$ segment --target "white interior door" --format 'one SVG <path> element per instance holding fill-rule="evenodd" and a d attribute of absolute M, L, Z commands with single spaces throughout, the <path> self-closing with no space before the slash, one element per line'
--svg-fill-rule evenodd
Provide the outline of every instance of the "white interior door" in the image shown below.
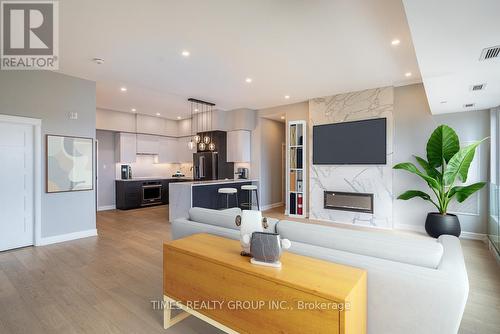
<path fill-rule="evenodd" d="M 34 241 L 34 129 L 33 125 L 10 123 L 0 121 L 0 235 L 0 251 L 32 245 Z"/>

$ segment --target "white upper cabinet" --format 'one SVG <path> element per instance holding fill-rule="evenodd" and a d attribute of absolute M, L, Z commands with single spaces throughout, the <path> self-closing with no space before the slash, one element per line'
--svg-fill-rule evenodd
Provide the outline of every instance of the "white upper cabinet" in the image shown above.
<path fill-rule="evenodd" d="M 136 138 L 136 134 L 130 133 L 115 133 L 115 161 L 122 163 L 132 163 L 136 161 L 136 151 L 137 145 Z"/>
<path fill-rule="evenodd" d="M 251 136 L 250 131 L 245 130 L 227 131 L 227 162 L 250 162 L 251 142 Z"/>
<path fill-rule="evenodd" d="M 159 136 L 138 134 L 137 137 L 137 154 L 149 154 L 158 155 L 159 153 Z"/>
<path fill-rule="evenodd" d="M 177 149 L 178 143 L 176 138 L 162 137 L 158 137 L 158 163 L 174 163 L 178 162 L 178 158 Z"/>
<path fill-rule="evenodd" d="M 195 153 L 195 150 L 190 150 L 188 146 L 188 144 L 191 139 L 191 137 L 181 137 L 177 139 L 177 162 L 182 163 L 192 163 L 193 161 L 193 153 Z"/>

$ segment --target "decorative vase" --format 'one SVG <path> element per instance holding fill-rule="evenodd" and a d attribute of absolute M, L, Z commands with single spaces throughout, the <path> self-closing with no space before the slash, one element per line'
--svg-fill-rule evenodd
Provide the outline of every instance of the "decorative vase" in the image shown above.
<path fill-rule="evenodd" d="M 459 220 L 457 216 L 452 214 L 442 214 L 435 212 L 431 213 L 428 213 L 425 225 L 425 229 L 428 234 L 433 237 L 437 238 L 441 235 L 445 234 L 452 235 L 459 237 L 461 233 L 461 229 Z"/>

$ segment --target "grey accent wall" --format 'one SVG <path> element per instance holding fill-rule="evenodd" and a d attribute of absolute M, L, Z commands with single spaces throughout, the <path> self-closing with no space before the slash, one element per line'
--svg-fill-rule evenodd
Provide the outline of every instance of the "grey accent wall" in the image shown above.
<path fill-rule="evenodd" d="M 46 160 L 45 143 L 45 134 L 52 134 L 95 138 L 96 111 L 95 90 L 95 83 L 93 82 L 48 71 L 1 71 L 0 78 L 0 114 L 37 118 L 42 120 L 42 183 L 41 209 L 42 213 L 41 232 L 42 237 L 47 237 L 88 230 L 96 228 L 95 201 L 95 191 L 86 191 L 46 194 L 45 164 Z M 69 120 L 69 112 L 78 112 L 78 120 Z"/>
<path fill-rule="evenodd" d="M 98 204 L 99 208 L 115 206 L 115 176 L 116 172 L 114 152 L 115 148 L 115 144 L 114 140 L 115 132 L 98 130 L 96 132 L 96 137 L 98 141 L 98 185 Z"/>
<path fill-rule="evenodd" d="M 438 115 L 432 115 L 429 108 L 423 85 L 417 84 L 395 88 L 394 99 L 395 134 L 394 141 L 394 164 L 401 162 L 410 161 L 414 162 L 413 154 L 425 157 L 425 148 L 428 138 L 434 129 L 441 124 L 447 124 L 456 130 L 462 142 L 479 140 L 489 135 L 489 114 L 487 110 L 466 112 Z M 431 204 L 418 199 L 403 201 L 394 199 L 394 220 L 396 228 L 402 228 L 423 229 L 427 212 L 436 211 Z M 488 194 L 487 189 L 482 189 L 479 195 L 479 215 L 459 215 L 463 232 L 486 233 Z M 417 177 L 401 171 L 394 171 L 393 182 L 393 189 L 395 197 L 407 190 L 414 189 L 428 191 L 426 184 Z M 489 155 L 489 142 L 482 144 L 480 150 L 480 177 L 482 181 L 488 181 Z"/>

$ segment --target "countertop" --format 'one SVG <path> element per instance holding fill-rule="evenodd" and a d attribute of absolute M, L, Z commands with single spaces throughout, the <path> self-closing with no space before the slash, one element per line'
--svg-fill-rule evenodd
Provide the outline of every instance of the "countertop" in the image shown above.
<path fill-rule="evenodd" d="M 192 181 L 193 179 L 189 177 L 135 177 L 137 178 L 127 179 L 116 179 L 116 181 L 128 182 L 133 181 L 144 181 L 163 180 L 175 180 L 188 181 Z"/>
<path fill-rule="evenodd" d="M 188 186 L 186 185 L 197 186 L 209 185 L 220 184 L 233 183 L 254 182 L 258 182 L 258 179 L 224 179 L 222 180 L 218 180 L 198 181 L 192 181 L 179 183 L 179 185 Z"/>

